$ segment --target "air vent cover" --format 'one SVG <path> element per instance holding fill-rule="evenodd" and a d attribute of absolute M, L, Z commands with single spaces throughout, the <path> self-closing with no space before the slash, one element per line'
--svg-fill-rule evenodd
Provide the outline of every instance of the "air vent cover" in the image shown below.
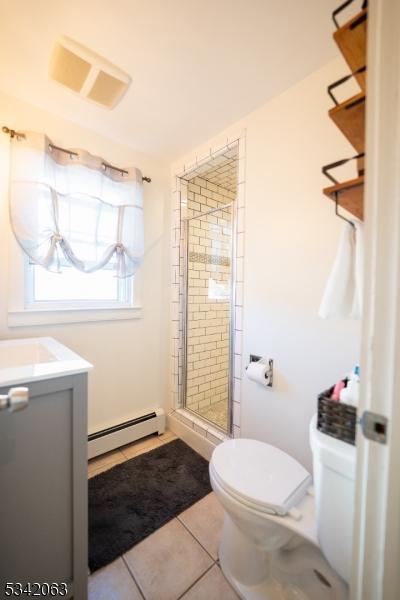
<path fill-rule="evenodd" d="M 49 74 L 52 79 L 83 97 L 110 109 L 115 107 L 126 91 L 131 81 L 129 76 L 107 60 L 71 39 L 65 36 L 61 36 L 54 46 L 49 68 Z"/>

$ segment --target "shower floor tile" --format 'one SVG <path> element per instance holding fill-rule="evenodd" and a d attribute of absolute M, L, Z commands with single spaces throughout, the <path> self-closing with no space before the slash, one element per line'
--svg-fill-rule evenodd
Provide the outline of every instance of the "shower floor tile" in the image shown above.
<path fill-rule="evenodd" d="M 218 426 L 226 431 L 228 427 L 228 407 L 226 401 L 221 401 L 214 404 L 209 405 L 198 409 L 197 413 L 204 418 Z"/>

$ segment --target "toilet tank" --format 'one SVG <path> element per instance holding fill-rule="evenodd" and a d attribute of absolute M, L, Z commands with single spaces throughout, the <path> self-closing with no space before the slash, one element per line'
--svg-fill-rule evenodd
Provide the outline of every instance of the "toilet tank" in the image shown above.
<path fill-rule="evenodd" d="M 313 458 L 316 519 L 318 538 L 321 550 L 330 564 L 345 581 L 349 582 L 351 571 L 355 488 L 356 448 L 352 445 L 327 435 L 317 430 L 317 414 L 310 422 L 310 442 Z"/>

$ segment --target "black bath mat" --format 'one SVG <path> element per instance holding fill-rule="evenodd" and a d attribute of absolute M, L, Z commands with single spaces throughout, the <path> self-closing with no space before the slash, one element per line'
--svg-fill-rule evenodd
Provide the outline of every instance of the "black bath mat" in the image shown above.
<path fill-rule="evenodd" d="M 109 563 L 200 499 L 211 491 L 208 469 L 208 462 L 179 439 L 122 463 L 94 477 L 89 480 L 89 567 L 92 572 Z"/>

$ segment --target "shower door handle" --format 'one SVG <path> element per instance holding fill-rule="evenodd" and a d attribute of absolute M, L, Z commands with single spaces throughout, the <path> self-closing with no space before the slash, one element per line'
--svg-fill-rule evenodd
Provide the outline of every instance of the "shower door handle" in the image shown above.
<path fill-rule="evenodd" d="M 29 401 L 29 388 L 25 387 L 14 387 L 9 390 L 8 394 L 0 395 L 0 410 L 9 410 L 9 412 L 14 412 L 25 409 L 28 405 Z"/>

